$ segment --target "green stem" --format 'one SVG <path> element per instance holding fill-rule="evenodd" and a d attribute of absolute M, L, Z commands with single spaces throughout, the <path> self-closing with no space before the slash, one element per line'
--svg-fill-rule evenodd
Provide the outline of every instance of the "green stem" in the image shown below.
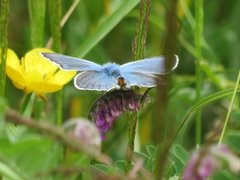
<path fill-rule="evenodd" d="M 136 31 L 134 40 L 132 45 L 132 49 L 133 55 L 135 60 L 144 58 L 144 51 L 146 42 L 147 30 L 148 30 L 149 18 L 150 10 L 151 0 L 141 0 L 140 7 L 140 12 L 138 22 L 136 26 Z M 136 129 L 138 120 L 138 112 L 134 112 L 131 117 L 128 118 L 128 144 L 126 156 L 126 162 L 127 162 L 126 167 L 126 171 L 130 170 L 132 158 L 134 150 L 134 146 L 135 142 L 134 143 L 136 133 Z"/>
<path fill-rule="evenodd" d="M 21 114 L 25 117 L 31 117 L 32 113 L 35 100 L 36 96 L 35 93 L 29 93 L 31 94 L 26 94 L 23 100 L 23 102 L 21 106 L 21 111 L 20 109 Z"/>
<path fill-rule="evenodd" d="M 224 137 L 228 122 L 229 122 L 230 116 L 232 109 L 234 101 L 238 88 L 238 87 L 240 80 L 240 69 L 239 71 L 237 80 L 234 90 L 230 104 L 227 114 L 224 125 L 223 130 L 222 130 L 220 138 L 218 143 L 220 146 L 221 142 L 222 144 L 223 138 Z"/>
<path fill-rule="evenodd" d="M 195 44 L 196 68 L 196 102 L 200 100 L 201 96 L 202 79 L 201 76 L 201 49 L 202 43 L 201 38 L 202 40 L 203 26 L 203 0 L 196 0 L 195 3 L 195 17 L 196 21 L 195 28 Z M 196 135 L 196 144 L 200 144 L 201 142 L 201 125 L 201 111 L 198 111 L 196 117 L 197 119 L 196 124 L 196 128 L 195 133 L 196 131 L 195 137 Z"/>
<path fill-rule="evenodd" d="M 131 163 L 134 150 L 134 143 L 136 131 L 137 124 L 138 118 L 138 112 L 134 112 L 131 116 L 128 117 L 128 144 L 126 158 L 126 172 L 128 172 L 131 168 Z"/>
<path fill-rule="evenodd" d="M 164 175 L 166 172 L 165 166 L 168 159 L 168 151 L 169 153 L 168 142 L 169 138 L 172 136 L 173 126 L 171 126 L 174 122 L 172 117 L 171 117 L 168 105 L 169 97 L 169 92 L 171 85 L 171 74 L 167 74 L 164 79 L 167 85 L 159 85 L 158 88 L 157 99 L 158 99 L 155 112 L 155 118 L 153 119 L 152 128 L 153 129 L 152 134 L 152 139 L 154 143 L 158 145 L 156 156 L 154 160 L 154 171 L 155 179 L 163 179 Z M 166 58 L 165 64 L 167 69 L 171 69 L 173 61 L 173 55 L 176 54 L 177 48 L 177 38 L 179 31 L 179 24 L 177 14 L 176 15 L 177 9 L 177 0 L 168 0 L 167 12 L 165 16 L 166 35 L 164 41 L 163 53 Z"/>
<path fill-rule="evenodd" d="M 48 1 L 49 9 L 48 7 L 49 12 L 50 22 L 50 27 L 52 35 L 53 41 L 53 50 L 57 52 L 61 52 L 61 27 L 60 23 L 61 21 L 62 5 L 62 1 L 60 0 L 50 0 Z M 56 93 L 56 101 L 57 105 L 56 110 L 56 114 L 57 124 L 60 125 L 62 124 L 62 113 L 63 101 L 62 103 L 63 94 L 62 90 Z"/>
<path fill-rule="evenodd" d="M 62 125 L 62 121 L 63 117 L 62 118 L 63 114 L 62 112 L 63 108 L 63 92 L 61 89 L 60 91 L 56 93 L 56 97 L 57 101 L 56 100 L 57 105 L 56 114 L 57 125 Z"/>
<path fill-rule="evenodd" d="M 4 97 L 5 93 L 5 85 L 6 77 L 5 73 L 6 69 L 6 63 L 7 45 L 8 47 L 7 40 L 7 29 L 8 25 L 9 9 L 9 0 L 1 0 L 0 3 L 0 97 Z"/>
<path fill-rule="evenodd" d="M 141 59 L 144 57 L 144 53 L 146 42 L 147 30 L 148 32 L 149 18 L 150 10 L 151 0 L 141 0 L 140 7 L 140 13 L 138 21 L 136 28 L 136 32 L 134 40 L 132 46 L 132 50 L 134 57 L 135 60 Z"/>
<path fill-rule="evenodd" d="M 31 48 L 42 47 L 43 45 L 44 34 L 45 18 L 45 8 L 46 4 L 45 0 L 28 0 L 28 6 L 30 21 L 30 31 L 31 35 L 30 39 L 31 43 Z M 29 94 L 25 95 L 21 109 L 21 113 L 26 117 L 31 117 L 36 96 L 34 93 Z"/>
<path fill-rule="evenodd" d="M 48 7 L 50 22 L 50 26 L 51 32 L 53 39 L 53 48 L 52 48 L 54 51 L 61 52 L 61 25 L 60 25 L 62 13 L 62 1 L 60 0 L 48 0 Z"/>
<path fill-rule="evenodd" d="M 45 8 L 46 4 L 45 0 L 28 0 L 29 12 L 30 19 L 31 33 L 31 45 L 33 48 L 38 47 L 42 47 L 43 45 L 44 34 L 45 16 Z"/>

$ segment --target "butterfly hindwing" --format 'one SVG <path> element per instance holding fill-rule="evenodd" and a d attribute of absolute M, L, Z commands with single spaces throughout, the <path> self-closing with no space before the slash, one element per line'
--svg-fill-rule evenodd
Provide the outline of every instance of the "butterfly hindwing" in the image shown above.
<path fill-rule="evenodd" d="M 149 74 L 137 73 L 127 73 L 124 75 L 126 82 L 126 86 L 129 87 L 133 86 L 144 87 L 153 87 L 160 83 L 160 77 L 153 75 Z"/>
<path fill-rule="evenodd" d="M 74 78 L 74 84 L 77 89 L 86 90 L 91 90 L 104 91 L 108 91 L 113 88 L 116 87 L 117 87 L 117 83 L 115 79 L 107 75 L 103 72 L 87 71 L 80 73 Z"/>

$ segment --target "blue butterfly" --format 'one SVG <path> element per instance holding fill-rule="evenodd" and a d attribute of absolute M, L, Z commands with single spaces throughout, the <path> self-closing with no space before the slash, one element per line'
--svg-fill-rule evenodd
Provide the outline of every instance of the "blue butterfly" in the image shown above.
<path fill-rule="evenodd" d="M 81 72 L 75 76 L 74 80 L 74 84 L 77 89 L 83 90 L 87 90 L 108 91 L 112 89 L 119 88 L 129 88 L 133 86 L 144 87 L 153 87 L 160 83 L 160 76 L 168 73 L 166 66 L 166 58 L 162 56 L 158 57 L 153 57 L 131 62 L 121 65 L 114 63 L 109 63 L 102 65 L 97 64 L 93 62 L 86 60 L 54 53 L 41 53 L 43 57 L 59 65 L 60 68 L 66 70 L 73 70 Z M 177 67 L 179 59 L 177 55 L 174 55 L 171 71 Z"/>

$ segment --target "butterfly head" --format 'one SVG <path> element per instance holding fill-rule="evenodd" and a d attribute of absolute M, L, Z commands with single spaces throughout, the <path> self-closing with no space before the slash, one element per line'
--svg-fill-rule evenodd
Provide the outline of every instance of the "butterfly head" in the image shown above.
<path fill-rule="evenodd" d="M 126 86 L 126 82 L 124 78 L 124 77 L 121 76 L 117 78 L 117 82 L 121 89 L 122 88 Z"/>

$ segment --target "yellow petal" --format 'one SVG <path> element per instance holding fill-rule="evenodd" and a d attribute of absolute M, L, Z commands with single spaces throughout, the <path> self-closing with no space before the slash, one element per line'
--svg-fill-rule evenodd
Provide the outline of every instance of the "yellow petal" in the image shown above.
<path fill-rule="evenodd" d="M 58 70 L 60 71 L 56 72 L 52 78 L 50 78 L 48 82 L 50 82 L 56 84 L 63 85 L 67 83 L 72 80 L 72 78 L 76 75 L 76 71 L 70 71 Z"/>
<path fill-rule="evenodd" d="M 7 53 L 6 68 L 6 72 L 7 76 L 11 79 L 16 86 L 18 88 L 23 90 L 26 85 L 26 80 L 24 75 L 23 70 L 20 64 L 20 61 L 15 53 L 15 52 L 10 49 L 8 49 Z"/>
<path fill-rule="evenodd" d="M 7 50 L 7 55 L 6 66 L 8 67 L 12 67 L 14 69 L 19 69 L 20 67 L 20 61 L 15 52 L 10 49 Z"/>
<path fill-rule="evenodd" d="M 13 82 L 15 86 L 19 89 L 24 89 L 27 85 L 27 83 L 21 71 L 18 71 L 18 69 L 15 69 L 9 66 L 6 66 L 6 71 L 7 75 Z"/>
<path fill-rule="evenodd" d="M 43 48 L 35 48 L 27 53 L 22 61 L 23 66 L 26 74 L 27 74 L 28 77 L 33 77 L 30 79 L 38 81 L 45 80 L 52 76 L 56 71 L 58 68 L 59 67 L 55 64 L 44 58 L 40 55 L 40 52 L 52 52 L 51 50 Z"/>
<path fill-rule="evenodd" d="M 51 93 L 59 90 L 63 88 L 63 86 L 58 84 L 56 84 L 45 82 L 31 82 L 28 87 L 27 91 L 32 91 L 36 93 L 41 95 L 42 94 L 47 93 Z"/>

